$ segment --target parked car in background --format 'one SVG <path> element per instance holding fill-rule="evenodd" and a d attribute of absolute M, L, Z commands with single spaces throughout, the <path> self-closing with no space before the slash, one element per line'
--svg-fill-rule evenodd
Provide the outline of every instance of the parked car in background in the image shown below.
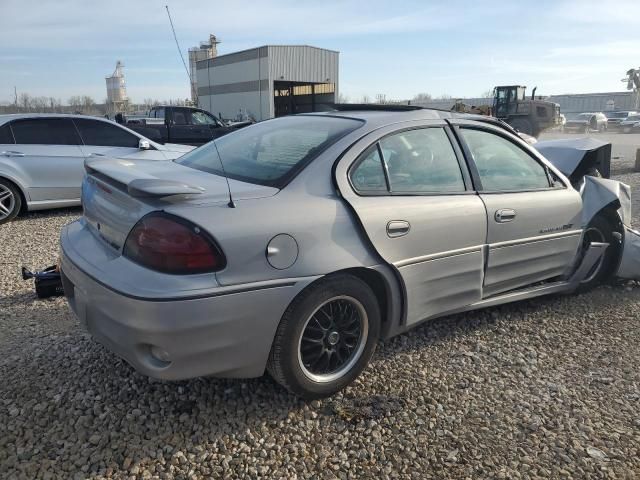
<path fill-rule="evenodd" d="M 638 114 L 638 112 L 632 111 L 613 111 L 609 112 L 605 112 L 608 122 L 608 129 L 619 129 L 621 122 L 625 121 L 629 116 L 633 116 Z"/>
<path fill-rule="evenodd" d="M 182 145 L 158 144 L 129 129 L 103 118 L 77 115 L 31 114 L 0 115 L 0 224 L 11 220 L 22 210 L 34 210 L 79 205 L 82 179 L 85 173 L 84 163 L 87 158 L 119 158 L 149 160 L 166 160 L 178 158 L 194 148 Z"/>
<path fill-rule="evenodd" d="M 511 129 L 484 117 L 432 110 L 374 106 L 368 110 L 288 116 L 262 122 L 215 140 L 172 162 L 88 162 L 83 191 L 84 216 L 61 231 L 61 270 L 67 302 L 93 336 L 145 375 L 174 380 L 201 376 L 256 377 L 267 371 L 283 386 L 307 399 L 328 396 L 350 384 L 368 364 L 379 338 L 389 338 L 435 317 L 547 294 L 591 288 L 616 273 L 638 277 L 639 235 L 628 229 L 630 188 L 616 181 L 582 175 L 572 181 Z M 573 158 L 563 168 L 571 176 L 582 162 Z"/>
<path fill-rule="evenodd" d="M 238 129 L 251 124 L 251 121 L 227 123 L 221 120 L 214 115 L 204 110 L 191 107 L 163 106 L 155 106 L 149 112 L 148 117 L 144 118 L 127 119 L 126 123 L 128 127 L 161 143 L 174 143 L 198 146 Z"/>
<path fill-rule="evenodd" d="M 640 114 L 629 115 L 625 120 L 621 121 L 618 128 L 623 133 L 640 133 Z"/>
<path fill-rule="evenodd" d="M 566 114 L 567 120 L 564 126 L 564 131 L 569 132 L 584 133 L 588 133 L 592 131 L 596 131 L 603 132 L 607 130 L 608 121 L 606 116 L 602 113 L 580 113 L 578 114 Z"/>

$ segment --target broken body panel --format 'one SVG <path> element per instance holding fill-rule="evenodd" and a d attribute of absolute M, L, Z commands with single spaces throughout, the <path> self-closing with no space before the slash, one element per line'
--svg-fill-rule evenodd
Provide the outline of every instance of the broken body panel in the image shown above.
<path fill-rule="evenodd" d="M 621 234 L 622 252 L 616 276 L 627 279 L 640 279 L 640 232 L 631 228 L 631 191 L 629 185 L 615 180 L 608 179 L 610 172 L 611 144 L 591 138 L 581 138 L 577 139 L 540 141 L 535 146 L 552 164 L 568 177 L 580 192 L 583 200 L 582 223 L 584 229 L 598 213 L 607 208 L 614 208 L 623 226 Z M 605 178 L 596 177 L 586 174 L 596 168 Z"/>

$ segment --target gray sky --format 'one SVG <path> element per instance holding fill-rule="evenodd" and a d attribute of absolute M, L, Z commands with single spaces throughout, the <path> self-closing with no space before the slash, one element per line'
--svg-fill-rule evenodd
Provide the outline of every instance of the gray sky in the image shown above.
<path fill-rule="evenodd" d="M 640 65 L 637 46 L 640 42 L 640 0 L 448 1 L 259 1 L 170 1 L 169 5 L 183 51 L 214 33 L 221 39 L 220 54 L 266 44 L 308 44 L 340 51 L 341 91 L 353 100 L 382 93 L 389 98 L 410 98 L 419 92 L 457 96 L 478 96 L 498 84 L 523 84 L 531 88 L 537 85 L 539 94 L 551 94 L 625 90 L 622 80 L 627 69 Z M 66 99 L 72 95 L 90 95 L 100 103 L 106 96 L 104 77 L 112 73 L 117 59 L 124 61 L 129 96 L 135 101 L 189 97 L 189 85 L 169 27 L 164 1 L 142 0 L 89 2 L 77 0 L 40 1 L 28 0 L 0 0 L 0 102 L 12 102 L 14 85 L 20 92 Z"/>

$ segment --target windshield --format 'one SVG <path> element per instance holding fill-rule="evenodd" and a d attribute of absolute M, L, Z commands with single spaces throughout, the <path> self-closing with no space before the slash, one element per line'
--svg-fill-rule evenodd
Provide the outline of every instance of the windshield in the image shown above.
<path fill-rule="evenodd" d="M 593 115 L 594 114 L 588 113 L 584 113 L 577 115 L 575 118 L 579 120 L 590 120 Z"/>
<path fill-rule="evenodd" d="M 640 115 L 631 115 L 626 118 L 627 121 L 640 121 Z"/>
<path fill-rule="evenodd" d="M 283 117 L 249 126 L 227 135 L 196 149 L 175 161 L 189 167 L 217 175 L 226 175 L 230 178 L 242 181 L 281 188 L 300 170 L 309 162 L 336 141 L 362 125 L 361 121 L 352 119 L 324 116 L 308 116 Z M 218 155 L 218 151 L 224 163 L 224 173 Z"/>

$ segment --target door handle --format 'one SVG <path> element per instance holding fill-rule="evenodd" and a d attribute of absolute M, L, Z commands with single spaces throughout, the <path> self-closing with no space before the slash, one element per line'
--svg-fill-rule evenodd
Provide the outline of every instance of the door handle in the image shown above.
<path fill-rule="evenodd" d="M 387 233 L 390 238 L 394 238 L 403 236 L 410 232 L 410 226 L 409 222 L 401 220 L 396 220 L 388 222 L 387 227 Z"/>
<path fill-rule="evenodd" d="M 8 157 L 24 157 L 25 155 L 24 153 L 15 151 L 2 151 L 4 152 L 0 152 L 0 155 Z"/>
<path fill-rule="evenodd" d="M 510 222 L 515 219 L 516 215 L 516 211 L 512 209 L 504 208 L 506 209 L 500 209 L 495 212 L 494 218 L 497 223 L 505 223 Z"/>
<path fill-rule="evenodd" d="M 94 152 L 89 155 L 92 157 L 103 157 L 107 156 L 105 154 L 97 153 Z"/>

